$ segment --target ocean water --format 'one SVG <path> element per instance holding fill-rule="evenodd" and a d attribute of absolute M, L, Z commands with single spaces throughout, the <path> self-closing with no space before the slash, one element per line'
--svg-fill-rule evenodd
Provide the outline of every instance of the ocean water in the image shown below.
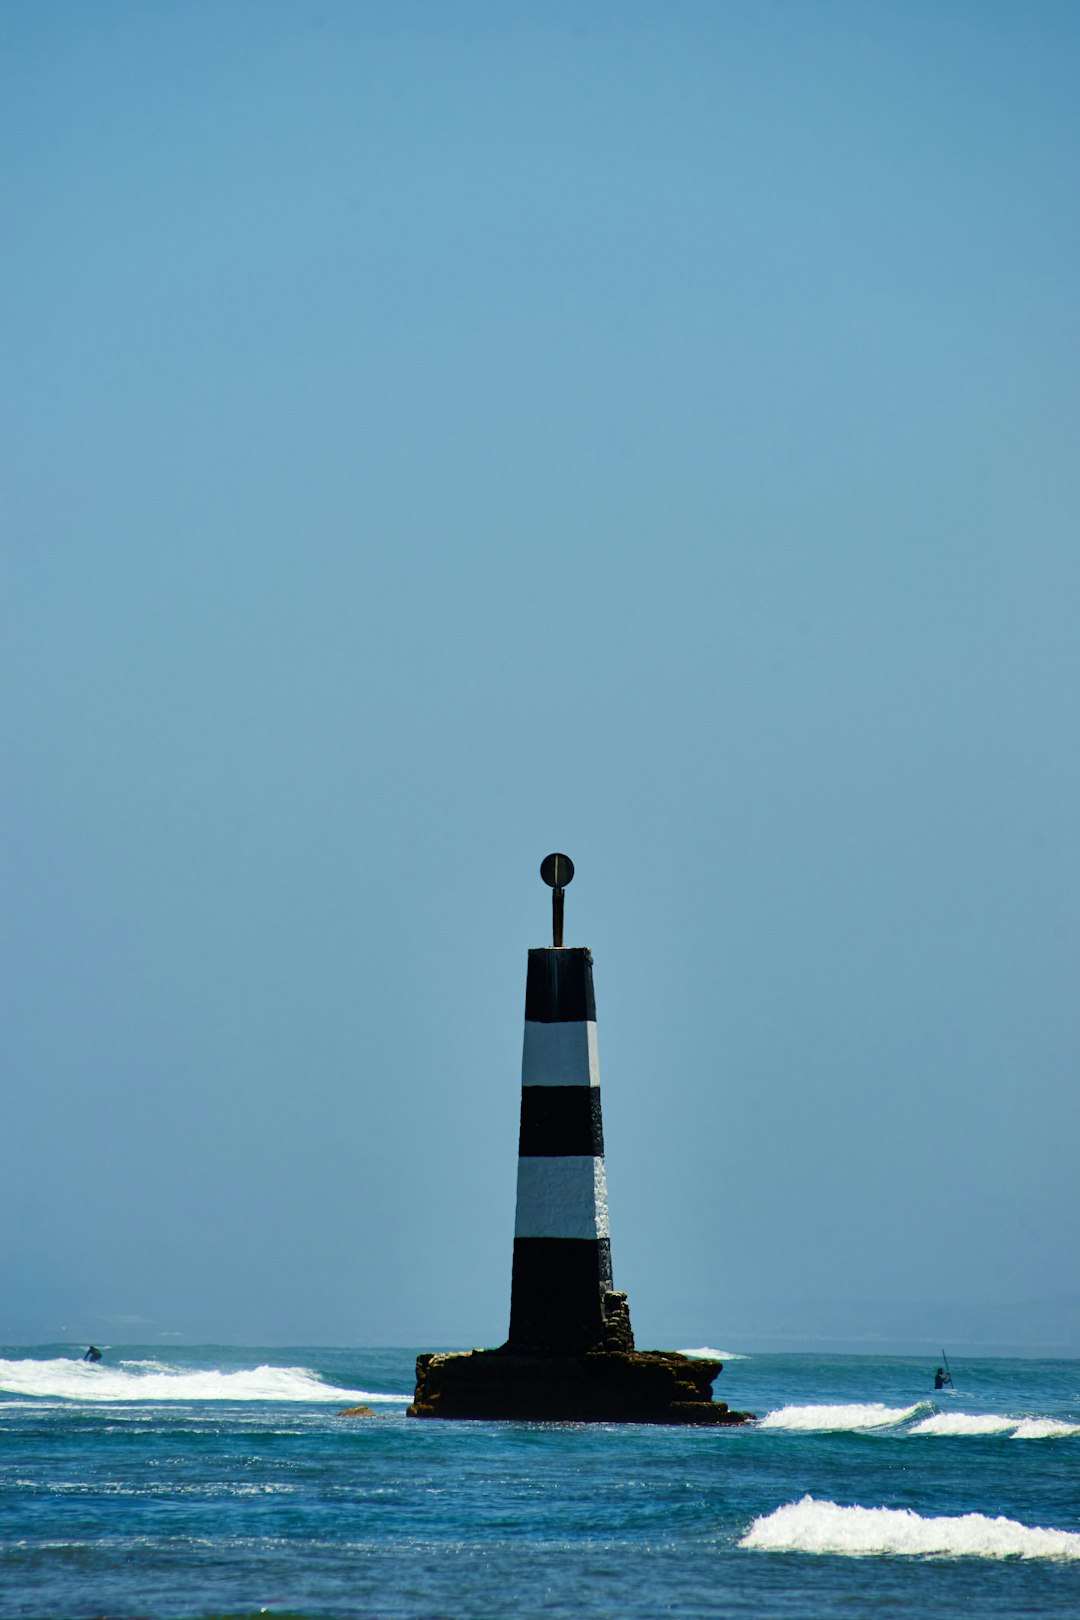
<path fill-rule="evenodd" d="M 760 1416 L 754 1425 L 727 1431 L 621 1426 L 417 1422 L 406 1418 L 415 1351 L 108 1347 L 101 1366 L 84 1365 L 70 1345 L 0 1350 L 0 1617 L 178 1617 L 280 1615 L 377 1620 L 469 1620 L 500 1616 L 725 1617 L 1000 1616 L 1080 1614 L 1080 1361 L 991 1360 L 958 1363 L 955 1394 L 930 1389 L 934 1359 L 795 1355 L 729 1356 L 715 1394 Z M 342 1418 L 341 1407 L 364 1402 L 373 1418 Z"/>

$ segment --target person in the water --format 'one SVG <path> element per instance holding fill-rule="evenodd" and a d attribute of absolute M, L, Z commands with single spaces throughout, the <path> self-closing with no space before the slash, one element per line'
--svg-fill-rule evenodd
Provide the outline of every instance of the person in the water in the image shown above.
<path fill-rule="evenodd" d="M 99 1362 L 102 1358 L 102 1353 L 95 1345 L 91 1344 L 84 1356 L 82 1360 L 92 1363 Z"/>
<path fill-rule="evenodd" d="M 935 1369 L 934 1386 L 935 1390 L 944 1388 L 951 1384 L 952 1380 L 951 1377 L 944 1368 L 939 1366 Z"/>

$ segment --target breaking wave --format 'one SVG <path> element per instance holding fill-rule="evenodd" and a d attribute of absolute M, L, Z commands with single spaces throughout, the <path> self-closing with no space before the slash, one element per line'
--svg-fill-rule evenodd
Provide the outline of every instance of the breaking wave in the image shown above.
<path fill-rule="evenodd" d="M 720 1350 L 707 1346 L 683 1349 L 679 1353 L 691 1358 L 711 1360 L 732 1361 L 750 1359 L 747 1355 Z"/>
<path fill-rule="evenodd" d="M 334 1387 L 306 1368 L 264 1365 L 232 1371 L 183 1368 L 156 1361 L 127 1361 L 114 1367 L 65 1358 L 42 1360 L 0 1360 L 0 1394 L 93 1402 L 174 1401 L 205 1401 L 209 1400 L 326 1403 L 406 1402 L 412 1397 Z"/>
<path fill-rule="evenodd" d="M 1019 1419 L 997 1414 L 972 1414 L 950 1412 L 933 1414 L 914 1425 L 910 1432 L 914 1434 L 962 1436 L 1004 1434 L 1015 1428 Z"/>
<path fill-rule="evenodd" d="M 928 1406 L 928 1402 L 920 1402 L 905 1408 L 890 1407 L 880 1403 L 787 1406 L 767 1414 L 759 1423 L 759 1428 L 810 1431 L 852 1431 L 893 1427 L 909 1420 Z"/>
<path fill-rule="evenodd" d="M 1043 1418 L 1028 1418 L 1020 1421 L 1016 1428 L 1012 1438 L 1017 1439 L 1042 1439 L 1080 1436 L 1080 1426 L 1057 1419 Z"/>
<path fill-rule="evenodd" d="M 908 1431 L 913 1435 L 951 1436 L 955 1437 L 1011 1435 L 1012 1439 L 1039 1439 L 1062 1438 L 1080 1435 L 1080 1425 L 1057 1419 L 1041 1417 L 1021 1417 L 998 1414 L 973 1414 L 949 1412 L 932 1414 L 915 1425 Z"/>
<path fill-rule="evenodd" d="M 808 1496 L 756 1519 L 738 1545 L 755 1550 L 858 1556 L 889 1555 L 1080 1560 L 1080 1534 L 1054 1529 L 1030 1527 L 1004 1517 L 993 1518 L 977 1513 L 953 1517 L 924 1517 L 911 1510 L 842 1506 Z"/>
<path fill-rule="evenodd" d="M 1015 1439 L 1058 1439 L 1080 1435 L 1080 1424 L 1049 1417 L 935 1411 L 930 1401 L 923 1401 L 906 1408 L 891 1407 L 880 1403 L 787 1406 L 769 1413 L 757 1424 L 760 1429 L 813 1432 L 878 1431 L 891 1430 L 909 1436 L 944 1436 L 959 1437 L 1010 1436 Z"/>

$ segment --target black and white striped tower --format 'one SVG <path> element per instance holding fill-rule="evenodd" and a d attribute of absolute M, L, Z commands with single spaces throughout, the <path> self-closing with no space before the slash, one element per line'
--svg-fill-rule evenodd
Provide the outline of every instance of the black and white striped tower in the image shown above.
<path fill-rule="evenodd" d="M 528 951 L 519 1148 L 509 1346 L 532 1354 L 573 1354 L 597 1346 L 618 1320 L 627 1349 L 632 1347 L 624 1298 L 613 1295 L 592 958 L 589 949 L 562 947 L 563 890 L 574 874 L 567 856 L 554 853 L 541 864 L 541 875 L 553 888 L 554 946 Z"/>
<path fill-rule="evenodd" d="M 636 1351 L 625 1294 L 613 1292 L 591 952 L 562 946 L 564 890 L 574 874 L 569 857 L 555 853 L 543 861 L 540 874 L 553 890 L 553 946 L 528 951 L 516 1213 L 509 1338 L 499 1349 L 420 1354 L 416 1366 L 416 1390 L 408 1414 L 416 1418 L 688 1424 L 736 1424 L 750 1417 L 710 1398 L 720 1362 L 689 1357 L 677 1351 Z"/>

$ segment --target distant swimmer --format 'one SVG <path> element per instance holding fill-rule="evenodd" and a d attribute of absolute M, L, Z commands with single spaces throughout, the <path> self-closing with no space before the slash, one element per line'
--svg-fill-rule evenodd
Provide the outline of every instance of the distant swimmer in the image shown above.
<path fill-rule="evenodd" d="M 96 1363 L 102 1359 L 102 1353 L 95 1345 L 91 1344 L 82 1359 L 87 1362 Z"/>

